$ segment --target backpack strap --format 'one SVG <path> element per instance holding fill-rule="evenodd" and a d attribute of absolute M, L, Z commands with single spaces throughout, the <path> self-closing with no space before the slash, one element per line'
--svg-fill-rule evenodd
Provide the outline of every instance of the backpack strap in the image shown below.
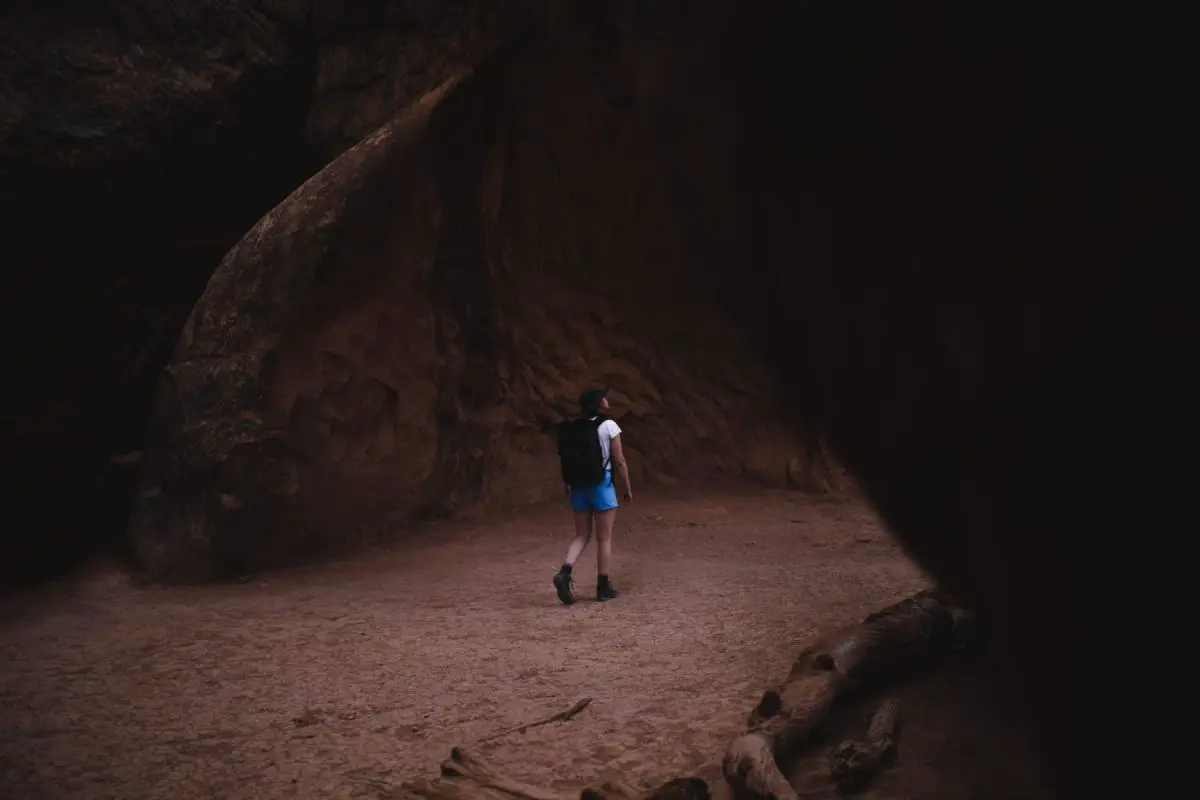
<path fill-rule="evenodd" d="M 607 416 L 597 414 L 594 418 L 587 418 L 589 422 L 593 425 L 598 437 L 598 430 L 601 425 L 609 419 Z M 605 461 L 602 468 L 606 471 L 611 469 L 612 457 L 611 442 L 607 459 Z"/>

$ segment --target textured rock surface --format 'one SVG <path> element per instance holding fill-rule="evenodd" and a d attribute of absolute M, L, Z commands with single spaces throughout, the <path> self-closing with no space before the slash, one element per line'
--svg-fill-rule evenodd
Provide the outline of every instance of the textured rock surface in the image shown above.
<path fill-rule="evenodd" d="M 0 287 L 0 348 L 9 388 L 0 399 L 0 449 L 20 473 L 0 488 L 0 500 L 25 522 L 0 534 L 0 582 L 35 580 L 125 539 L 136 461 L 110 461 L 141 449 L 156 382 L 190 311 L 223 254 L 265 213 L 343 148 L 522 26 L 537 3 L 320 2 L 277 0 L 157 3 L 129 0 L 18 2 L 0 12 L 0 223 L 6 249 Z"/>
<path fill-rule="evenodd" d="M 561 491 L 550 425 L 572 412 L 579 390 L 595 381 L 611 384 L 637 485 L 740 475 L 777 487 L 827 488 L 831 473 L 820 453 L 807 452 L 780 419 L 775 381 L 746 340 L 693 277 L 655 161 L 642 151 L 648 138 L 628 108 L 628 87 L 589 78 L 617 70 L 620 51 L 569 25 L 531 33 L 470 72 L 455 77 L 324 169 L 264 218 L 225 258 L 190 317 L 167 373 L 134 531 L 141 560 L 156 576 L 175 579 L 213 578 L 372 538 L 386 518 L 393 525 L 435 514 L 511 508 L 554 497 Z"/>
<path fill-rule="evenodd" d="M 440 3 L 421 0 L 372 0 L 365 2 L 294 0 L 223 0 L 165 4 L 139 0 L 104 0 L 88 4 L 19 2 L 8 14 L 0 39 L 0 75 L 6 76 L 0 113 L 0 176 L 40 173 L 50 166 L 78 168 L 124 156 L 142 156 L 198 129 L 215 138 L 249 112 L 245 105 L 279 104 L 279 96 L 263 92 L 274 81 L 295 77 L 308 105 L 307 138 L 332 154 L 346 148 L 457 70 L 466 67 L 532 17 L 542 3 L 513 1 Z"/>
<path fill-rule="evenodd" d="M 654 150 L 672 214 L 645 225 L 660 199 L 610 189 L 643 186 L 637 176 L 589 163 L 588 136 L 614 136 L 626 119 L 588 114 L 595 91 L 620 85 L 603 66 L 589 72 L 565 50 L 512 92 L 461 86 L 425 119 L 430 134 L 369 145 L 343 163 L 378 182 L 320 177 L 343 188 L 322 198 L 336 218 L 324 232 L 295 207 L 281 207 L 220 268 L 209 301 L 229 293 L 231 272 L 302 279 L 237 307 L 242 320 L 222 321 L 230 302 L 198 305 L 158 412 L 160 463 L 152 465 L 138 540 L 160 571 L 223 572 L 312 545 L 315 522 L 300 513 L 320 496 L 347 531 L 382 485 L 411 516 L 485 499 L 510 471 L 490 461 L 497 438 L 537 429 L 537 418 L 501 419 L 529 396 L 505 398 L 515 381 L 575 381 L 555 339 L 534 335 L 529 291 L 549 310 L 562 298 L 621 322 L 620 334 L 682 353 L 678 377 L 628 357 L 660 396 L 716 398 L 713 364 L 745 362 L 717 308 L 730 309 L 747 335 L 761 336 L 797 414 L 830 436 L 898 535 L 933 573 L 990 614 L 1066 797 L 1141 796 L 1149 777 L 1180 769 L 1137 760 L 1149 721 L 1123 719 L 1174 701 L 1140 694 L 1176 684 L 1150 670 L 1184 661 L 1180 637 L 1146 635 L 1149 620 L 1177 625 L 1191 576 L 1166 573 L 1188 561 L 1162 545 L 1194 519 L 1193 488 L 1170 465 L 1191 461 L 1196 317 L 1180 267 L 1194 263 L 1195 135 L 1187 103 L 1191 28 L 1094 5 L 1081 15 L 1047 7 L 1022 20 L 1020 4 L 888 5 L 743 3 L 666 3 L 625 5 L 632 38 L 629 120 L 657 132 Z M 398 439 L 365 433 L 390 405 L 434 410 L 396 482 L 365 455 Z M 1150 640 L 1153 656 L 1132 681 L 1108 668 Z M 723 410 L 742 454 L 774 444 Z M 628 239 L 597 218 L 643 210 Z M 235 146 L 204 167 L 255 168 Z M 622 339 L 594 336 L 570 349 L 610 354 Z M 410 393 L 379 379 L 385 367 L 418 377 Z M 294 102 L 293 139 L 303 139 L 312 103 Z M 666 424 L 639 429 L 632 413 L 630 442 L 668 436 Z M 33 378 L 91 362 L 72 350 Z M 400 337 L 424 333 L 395 361 L 382 343 Z M 596 302 L 595 252 L 604 255 L 606 305 Z M 546 311 L 568 341 L 583 323 Z M 404 311 L 385 321 L 368 307 L 380 297 Z M 50 328 L 16 325 L 7 339 L 29 341 Z M 612 5 L 576 4 L 558 12 L 566 19 Z M 752 362 L 726 380 L 754 386 Z M 520 56 L 482 82 L 519 74 Z M 574 195 L 532 184 L 549 173 Z M 463 211 L 478 184 L 482 219 Z M 541 97 L 568 75 L 575 90 Z M 156 228 L 139 217 L 130 242 Z M 253 181 L 224 186 L 228 203 Z M 643 478 L 659 465 L 643 450 Z M 770 420 L 751 404 L 742 419 Z M 675 402 L 673 422 L 693 411 Z"/>

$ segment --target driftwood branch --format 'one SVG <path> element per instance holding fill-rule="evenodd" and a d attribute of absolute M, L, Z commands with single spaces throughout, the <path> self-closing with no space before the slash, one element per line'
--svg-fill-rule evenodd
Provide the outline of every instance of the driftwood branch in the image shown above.
<path fill-rule="evenodd" d="M 851 792 L 863 789 L 878 772 L 884 761 L 894 750 L 896 733 L 899 722 L 899 701 L 895 698 L 889 698 L 880 705 L 871 719 L 865 740 L 859 741 L 844 741 L 831 752 L 831 773 L 838 788 L 844 792 Z"/>
<path fill-rule="evenodd" d="M 837 701 L 853 691 L 885 683 L 953 645 L 957 630 L 972 620 L 952 599 L 931 589 L 871 615 L 861 622 L 830 634 L 800 653 L 783 684 L 766 692 L 749 717 L 747 732 L 731 743 L 723 761 L 723 774 L 738 798 L 771 798 L 797 800 L 799 794 L 789 785 L 779 766 L 819 729 Z M 575 800 L 709 800 L 709 785 L 699 777 L 677 778 L 649 791 L 617 780 L 576 792 L 544 789 L 507 776 L 476 754 L 457 746 L 442 765 L 439 779 L 409 781 L 387 794 L 393 800 Z M 845 743 L 835 751 L 835 780 L 869 779 L 893 748 L 899 705 L 889 700 L 874 716 L 865 743 Z M 565 711 L 488 736 L 485 742 L 519 731 L 572 718 L 589 706 L 591 698 L 583 698 Z"/>
<path fill-rule="evenodd" d="M 566 722 L 581 712 L 591 704 L 592 698 L 586 696 L 567 709 L 532 722 L 509 728 L 480 740 L 480 742 L 488 742 L 516 732 L 525 733 L 528 729 L 545 725 L 557 721 Z"/>
<path fill-rule="evenodd" d="M 797 796 L 778 764 L 793 755 L 798 747 L 807 742 L 826 720 L 834 703 L 850 692 L 894 680 L 898 674 L 915 667 L 934 654 L 949 648 L 953 640 L 958 604 L 938 590 L 927 590 L 870 616 L 859 623 L 830 634 L 800 653 L 782 686 L 767 691 L 749 717 L 747 732 L 730 743 L 723 760 L 723 772 L 737 798 L 773 798 L 777 800 L 796 800 Z"/>
<path fill-rule="evenodd" d="M 709 800 L 710 796 L 707 783 L 699 777 L 672 779 L 661 786 L 650 791 L 641 790 L 623 782 L 608 782 L 597 788 L 587 788 L 580 793 L 580 800 Z"/>
<path fill-rule="evenodd" d="M 583 800 L 710 800 L 707 783 L 700 778 L 676 778 L 650 791 L 622 782 L 608 782 L 597 788 L 586 788 L 578 792 L 565 792 L 542 789 L 505 775 L 483 758 L 457 746 L 441 767 L 441 776 L 435 780 L 417 780 L 403 784 L 388 795 L 391 800 L 574 800 L 579 797 Z"/>
<path fill-rule="evenodd" d="M 454 747 L 450 757 L 441 764 L 441 777 L 432 781 L 422 779 L 404 783 L 391 794 L 392 800 L 411 800 L 418 797 L 427 800 L 524 800 L 573 800 L 574 794 L 542 789 L 514 779 L 502 773 L 484 759 L 460 747 Z"/>

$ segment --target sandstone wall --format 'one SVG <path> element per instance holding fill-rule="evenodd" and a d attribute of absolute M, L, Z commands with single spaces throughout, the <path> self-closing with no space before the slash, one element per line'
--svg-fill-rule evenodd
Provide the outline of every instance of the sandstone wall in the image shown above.
<path fill-rule="evenodd" d="M 663 157 L 689 195 L 684 229 L 703 237 L 722 194 L 679 146 L 713 109 L 737 109 L 746 136 L 712 152 L 747 152 L 755 186 L 751 271 L 768 311 L 744 304 L 738 313 L 775 365 L 799 414 L 828 435 L 892 530 L 930 574 L 989 616 L 1012 689 L 1062 798 L 1139 795 L 1161 759 L 1140 753 L 1151 710 L 1171 705 L 1178 683 L 1169 680 L 1127 681 L 1107 664 L 1153 629 L 1173 630 L 1190 611 L 1191 562 L 1170 552 L 1182 523 L 1195 517 L 1190 462 L 1178 473 L 1176 453 L 1193 451 L 1197 395 L 1191 367 L 1199 338 L 1190 288 L 1198 167 L 1195 118 L 1179 100 L 1197 69 L 1182 21 L 1128 9 L 972 4 L 745 3 L 671 3 L 674 15 L 638 46 L 661 77 L 652 109 L 663 137 Z M 696 71 L 730 77 L 731 90 L 714 96 Z M 1167 662 L 1183 658 L 1181 643 L 1157 637 Z"/>
<path fill-rule="evenodd" d="M 137 462 L 157 382 L 189 314 L 224 253 L 263 215 L 338 153 L 524 25 L 543 3 L 500 0 L 442 3 L 395 0 L 314 3 L 309 0 L 232 0 L 162 3 L 145 0 L 98 0 L 90 2 L 16 0 L 0 10 L 0 229 L 5 246 L 0 282 L 0 347 L 7 389 L 0 398 L 0 456 L 18 468 L 12 480 L 0 483 L 0 502 L 24 522 L 0 532 L 0 584 L 41 580 L 103 550 L 124 549 Z"/>
<path fill-rule="evenodd" d="M 637 486 L 738 476 L 772 486 L 827 490 L 832 474 L 821 450 L 807 447 L 781 418 L 776 381 L 683 251 L 668 191 L 624 82 L 613 80 L 618 49 L 569 26 L 536 29 L 472 70 L 455 77 L 326 168 L 263 219 L 225 258 L 191 316 L 167 372 L 134 529 L 140 559 L 156 575 L 172 579 L 209 578 L 395 534 L 395 527 L 433 515 L 463 512 L 493 513 L 555 497 L 561 492 L 550 426 L 574 411 L 574 398 L 589 383 L 610 384 Z"/>

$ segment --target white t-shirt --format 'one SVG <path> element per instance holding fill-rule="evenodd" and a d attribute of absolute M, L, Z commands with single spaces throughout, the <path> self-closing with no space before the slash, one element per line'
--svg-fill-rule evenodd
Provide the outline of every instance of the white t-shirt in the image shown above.
<path fill-rule="evenodd" d="M 602 461 L 606 469 L 612 469 L 613 465 L 610 462 L 611 441 L 615 438 L 620 435 L 622 431 L 616 422 L 610 419 L 603 422 L 597 429 L 602 455 Z M 590 419 L 596 419 L 596 416 Z"/>

